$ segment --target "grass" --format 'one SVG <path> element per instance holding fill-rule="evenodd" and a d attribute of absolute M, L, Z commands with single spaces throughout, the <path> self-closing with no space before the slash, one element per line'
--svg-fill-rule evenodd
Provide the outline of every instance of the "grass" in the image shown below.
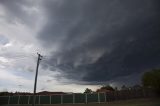
<path fill-rule="evenodd" d="M 100 104 L 96 103 L 82 104 L 65 104 L 51 105 L 35 105 L 38 106 L 160 106 L 160 98 L 153 98 L 151 99 L 135 99 L 129 100 L 117 101 L 113 102 L 103 103 Z M 24 106 L 32 106 L 30 105 L 21 105 Z M 19 105 L 13 105 L 16 106 L 21 106 Z M 5 104 L 4 106 L 6 106 Z"/>
<path fill-rule="evenodd" d="M 109 104 L 105 106 L 160 106 L 160 99 L 156 98 L 152 99 L 154 98 L 150 99 L 136 99 L 124 101 L 120 101 L 108 103 Z"/>
<path fill-rule="evenodd" d="M 160 106 L 160 98 L 153 98 L 151 99 L 138 99 L 126 100 L 113 102 L 98 104 L 90 104 L 92 103 L 88 104 L 76 104 L 72 105 L 74 104 L 70 105 L 65 104 L 67 105 L 62 105 L 65 106 Z M 59 106 L 61 105 L 57 105 L 55 106 Z"/>

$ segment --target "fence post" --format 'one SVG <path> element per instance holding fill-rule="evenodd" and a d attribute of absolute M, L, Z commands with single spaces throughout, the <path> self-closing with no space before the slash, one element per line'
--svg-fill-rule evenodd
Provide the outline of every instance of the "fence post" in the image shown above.
<path fill-rule="evenodd" d="M 38 96 L 39 98 L 39 102 L 38 100 L 39 104 L 41 103 L 40 100 L 40 95 Z M 35 98 L 35 100 L 36 100 L 36 99 Z"/>
<path fill-rule="evenodd" d="M 100 96 L 98 92 L 98 103 L 100 103 Z"/>
<path fill-rule="evenodd" d="M 104 91 L 105 101 L 106 103 L 106 93 Z"/>
<path fill-rule="evenodd" d="M 10 102 L 10 97 L 9 95 L 8 102 L 8 106 Z"/>
<path fill-rule="evenodd" d="M 29 105 L 30 98 L 30 94 L 28 97 L 28 103 Z"/>
<path fill-rule="evenodd" d="M 63 104 L 63 94 L 61 94 L 61 104 Z"/>
<path fill-rule="evenodd" d="M 85 101 L 87 105 L 87 93 L 85 93 Z"/>
<path fill-rule="evenodd" d="M 19 94 L 18 100 L 18 104 L 19 104 L 20 96 Z"/>
<path fill-rule="evenodd" d="M 143 97 L 146 97 L 146 93 L 144 88 L 142 92 L 143 92 Z"/>
<path fill-rule="evenodd" d="M 51 103 L 51 94 L 50 96 L 50 105 Z"/>
<path fill-rule="evenodd" d="M 75 94 L 73 92 L 73 104 L 75 104 Z"/>

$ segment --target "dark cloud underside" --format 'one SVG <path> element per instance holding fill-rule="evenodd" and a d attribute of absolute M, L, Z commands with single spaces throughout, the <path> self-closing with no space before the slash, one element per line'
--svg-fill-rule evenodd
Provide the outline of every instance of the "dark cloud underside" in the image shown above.
<path fill-rule="evenodd" d="M 47 63 L 49 68 L 50 66 L 51 70 L 53 65 L 55 69 L 55 63 L 54 59 L 56 59 L 57 63 L 56 67 L 60 69 L 64 76 L 68 78 L 84 81 L 104 81 L 113 80 L 119 77 L 128 76 L 137 73 L 141 73 L 147 69 L 158 67 L 160 66 L 159 59 L 160 61 L 160 14 L 159 1 L 153 0 L 133 0 L 124 0 L 120 1 L 114 0 L 81 0 L 77 1 L 73 0 L 64 0 L 50 1 L 48 0 L 43 2 L 45 11 L 44 11 L 48 20 L 39 34 L 38 38 L 43 45 L 48 48 L 52 49 L 53 46 L 57 45 L 58 48 L 57 51 L 52 53 L 52 57 Z"/>

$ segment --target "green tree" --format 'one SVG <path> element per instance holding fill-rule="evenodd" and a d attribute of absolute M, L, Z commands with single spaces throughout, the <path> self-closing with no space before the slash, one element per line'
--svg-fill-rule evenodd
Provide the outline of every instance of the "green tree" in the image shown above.
<path fill-rule="evenodd" d="M 121 90 L 129 90 L 129 88 L 124 85 L 121 87 Z"/>
<path fill-rule="evenodd" d="M 93 93 L 93 91 L 91 89 L 87 88 L 86 88 L 84 93 Z"/>
<path fill-rule="evenodd" d="M 160 69 L 152 69 L 151 71 L 144 73 L 144 75 L 142 77 L 142 83 L 145 88 L 151 88 L 155 90 L 159 95 L 160 93 Z"/>

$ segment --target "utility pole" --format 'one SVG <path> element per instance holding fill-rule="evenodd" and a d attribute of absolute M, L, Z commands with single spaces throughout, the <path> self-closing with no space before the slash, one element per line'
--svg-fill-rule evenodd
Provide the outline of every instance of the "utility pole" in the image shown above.
<path fill-rule="evenodd" d="M 38 53 L 37 52 L 38 56 L 37 64 L 35 78 L 34 87 L 33 98 L 33 102 L 32 106 L 36 106 L 35 105 L 36 96 L 35 98 L 36 89 L 37 81 L 38 69 L 40 60 L 42 60 L 42 56 Z"/>

